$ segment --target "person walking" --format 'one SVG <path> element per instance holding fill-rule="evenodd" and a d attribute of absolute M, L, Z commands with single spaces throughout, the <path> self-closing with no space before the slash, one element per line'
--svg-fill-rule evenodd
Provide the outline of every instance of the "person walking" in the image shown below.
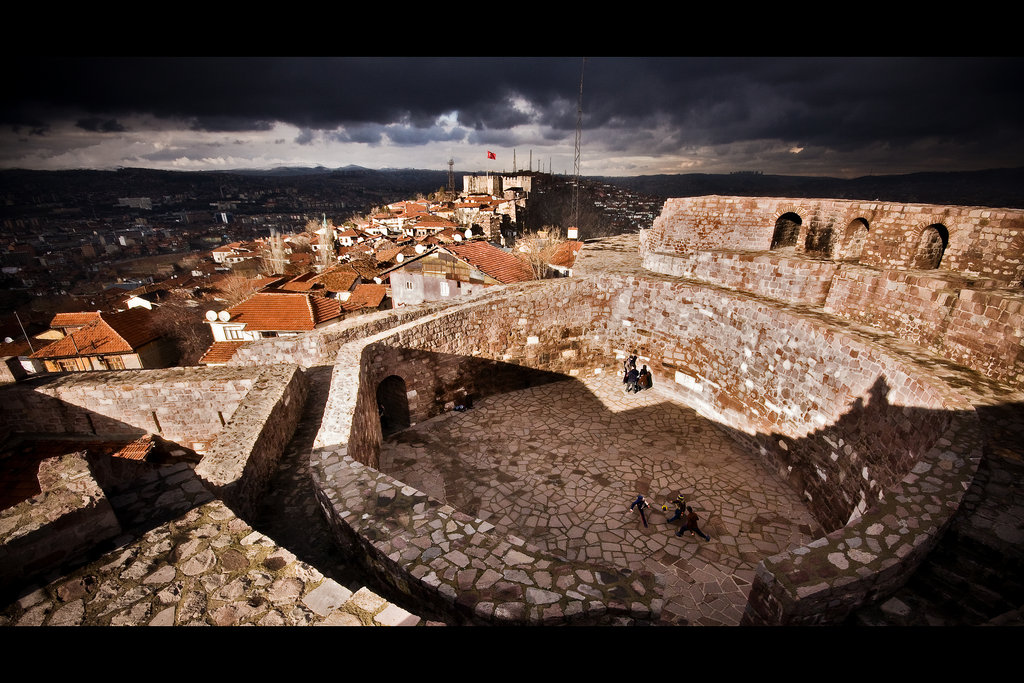
<path fill-rule="evenodd" d="M 682 515 L 685 510 L 685 501 L 684 497 L 681 493 L 673 502 L 675 506 L 674 515 L 667 519 L 666 523 L 671 523 L 681 518 Z"/>
<path fill-rule="evenodd" d="M 648 528 L 648 524 L 646 518 L 645 509 L 651 506 L 642 494 L 638 494 L 636 499 L 631 505 L 629 509 L 632 510 L 635 506 L 639 509 L 642 521 L 645 528 Z"/>
<path fill-rule="evenodd" d="M 687 531 L 695 533 L 703 538 L 706 542 L 711 540 L 710 536 L 701 531 L 698 526 L 698 516 L 693 510 L 691 506 L 686 506 L 687 516 L 686 521 L 684 524 L 675 535 L 678 536 L 682 536 Z"/>

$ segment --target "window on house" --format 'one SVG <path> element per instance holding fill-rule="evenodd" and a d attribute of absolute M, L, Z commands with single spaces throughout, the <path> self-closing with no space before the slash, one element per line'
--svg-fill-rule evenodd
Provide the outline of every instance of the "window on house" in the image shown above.
<path fill-rule="evenodd" d="M 440 292 L 441 296 L 449 296 L 450 293 L 449 284 L 448 282 L 440 282 Z"/>
<path fill-rule="evenodd" d="M 406 290 L 412 290 L 413 288 L 413 282 L 411 281 L 406 281 L 405 286 Z"/>

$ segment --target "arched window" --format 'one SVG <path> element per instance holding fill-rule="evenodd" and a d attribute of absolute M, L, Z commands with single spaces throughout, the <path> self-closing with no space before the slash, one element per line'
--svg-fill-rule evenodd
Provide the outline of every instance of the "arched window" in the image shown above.
<path fill-rule="evenodd" d="M 948 243 L 949 234 L 947 229 L 942 224 L 934 224 L 925 228 L 920 235 L 911 267 L 919 269 L 934 269 L 938 268 Z"/>
<path fill-rule="evenodd" d="M 800 217 L 795 213 L 789 212 L 784 214 L 777 219 L 770 249 L 777 249 L 795 246 L 799 237 L 800 227 L 802 222 Z"/>
<path fill-rule="evenodd" d="M 396 375 L 391 375 L 382 380 L 377 388 L 376 395 L 378 410 L 381 422 L 381 430 L 384 437 L 410 426 L 410 417 L 406 383 L 402 378 Z"/>
<path fill-rule="evenodd" d="M 867 239 L 869 229 L 867 221 L 862 218 L 857 218 L 849 223 L 844 233 L 844 259 L 854 261 L 858 261 L 862 254 L 864 245 Z"/>

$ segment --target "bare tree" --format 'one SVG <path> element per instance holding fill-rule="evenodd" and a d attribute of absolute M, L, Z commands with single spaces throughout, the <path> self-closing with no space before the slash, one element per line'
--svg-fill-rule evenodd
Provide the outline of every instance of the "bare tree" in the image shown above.
<path fill-rule="evenodd" d="M 216 289 L 219 295 L 218 298 L 226 302 L 226 307 L 233 306 L 248 297 L 257 290 L 257 283 L 250 279 L 239 275 L 230 275 L 225 277 L 216 283 Z"/>
<path fill-rule="evenodd" d="M 526 233 L 516 240 L 513 253 L 530 267 L 536 279 L 543 279 L 549 275 L 550 268 L 549 263 L 564 240 L 559 229 L 553 226 L 546 226 L 540 230 Z"/>
<path fill-rule="evenodd" d="M 187 300 L 177 297 L 169 297 L 153 310 L 152 321 L 153 328 L 163 336 L 171 340 L 179 353 L 178 364 L 182 366 L 197 365 L 201 357 L 213 342 L 212 330 L 204 320 L 204 310 L 202 306 L 188 305 Z"/>

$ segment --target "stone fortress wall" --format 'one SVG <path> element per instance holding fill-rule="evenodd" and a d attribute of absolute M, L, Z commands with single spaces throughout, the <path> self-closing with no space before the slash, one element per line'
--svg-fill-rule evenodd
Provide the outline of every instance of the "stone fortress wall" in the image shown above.
<path fill-rule="evenodd" d="M 101 383 L 115 376 L 129 394 L 156 371 L 96 374 L 94 394 L 21 398 L 8 414 L 44 429 L 61 422 L 92 433 L 121 422 L 141 431 L 173 430 L 175 410 L 152 398 L 166 390 L 169 404 L 188 407 L 198 399 L 184 397 L 192 382 L 237 383 L 203 392 L 197 433 L 216 433 L 205 479 L 228 497 L 255 455 L 272 452 L 255 481 L 272 466 L 273 452 L 246 436 L 261 423 L 285 443 L 305 395 L 300 372 L 275 364 L 333 365 L 332 387 L 310 462 L 317 496 L 340 542 L 358 551 L 399 589 L 459 613 L 472 623 L 594 623 L 610 613 L 655 619 L 660 609 L 656 576 L 585 566 L 543 555 L 516 537 L 501 533 L 375 470 L 383 437 L 380 406 L 401 404 L 408 424 L 428 418 L 474 398 L 582 373 L 620 372 L 618 357 L 635 350 L 654 372 L 656 384 L 711 419 L 794 486 L 829 534 L 808 545 L 764 560 L 749 598 L 746 621 L 753 624 L 826 623 L 841 620 L 852 608 L 895 590 L 937 542 L 978 466 L 982 439 L 972 405 L 934 373 L 934 357 L 918 353 L 922 348 L 980 372 L 979 378 L 1019 388 L 1024 378 L 1021 355 L 1022 212 L 819 200 L 706 197 L 669 201 L 653 226 L 631 247 L 633 259 L 596 267 L 600 242 L 584 247 L 578 277 L 499 288 L 454 306 L 420 306 L 341 323 L 297 337 L 248 344 L 229 368 L 184 370 L 178 379 L 165 378 L 112 412 L 91 407 L 117 398 L 102 394 Z M 534 587 L 525 591 L 511 576 L 532 576 Z M 258 485 L 234 498 L 244 509 Z M 246 376 L 262 388 L 244 395 Z M 260 408 L 242 410 L 260 395 Z"/>
<path fill-rule="evenodd" d="M 830 536 L 776 561 L 790 573 L 781 576 L 768 569 L 748 608 L 752 624 L 836 620 L 870 596 L 897 588 L 939 537 L 981 458 L 977 419 L 968 401 L 871 340 L 848 335 L 813 316 L 737 293 L 669 278 L 602 274 L 510 287 L 502 299 L 468 304 L 427 317 L 343 349 L 336 364 L 330 402 L 313 456 L 314 477 L 329 519 L 349 545 L 358 545 L 380 571 L 419 597 L 433 589 L 438 600 L 484 618 L 537 624 L 551 611 L 585 620 L 593 606 L 577 598 L 586 591 L 549 589 L 545 606 L 512 601 L 504 606 L 491 592 L 465 588 L 458 582 L 465 553 L 423 559 L 433 531 L 453 525 L 459 542 L 495 535 L 482 520 L 437 518 L 422 500 L 415 515 L 416 492 L 375 471 L 381 436 L 374 390 L 389 376 L 401 376 L 409 399 L 410 418 L 427 418 L 460 397 L 516 388 L 514 380 L 502 387 L 492 381 L 499 363 L 566 375 L 619 371 L 615 350 L 636 349 L 654 371 L 655 382 L 718 423 L 801 490 Z M 511 546 L 499 539 L 471 543 L 487 560 Z M 851 548 L 859 561 L 839 572 L 830 555 L 847 559 Z M 899 525 L 909 516 L 915 519 L 913 530 Z"/>
<path fill-rule="evenodd" d="M 1024 385 L 1024 212 L 1019 210 L 813 199 L 756 198 L 710 196 L 669 200 L 651 229 L 643 234 L 641 250 L 645 268 L 747 291 L 791 303 L 819 306 L 827 313 L 888 332 L 1017 389 Z"/>

